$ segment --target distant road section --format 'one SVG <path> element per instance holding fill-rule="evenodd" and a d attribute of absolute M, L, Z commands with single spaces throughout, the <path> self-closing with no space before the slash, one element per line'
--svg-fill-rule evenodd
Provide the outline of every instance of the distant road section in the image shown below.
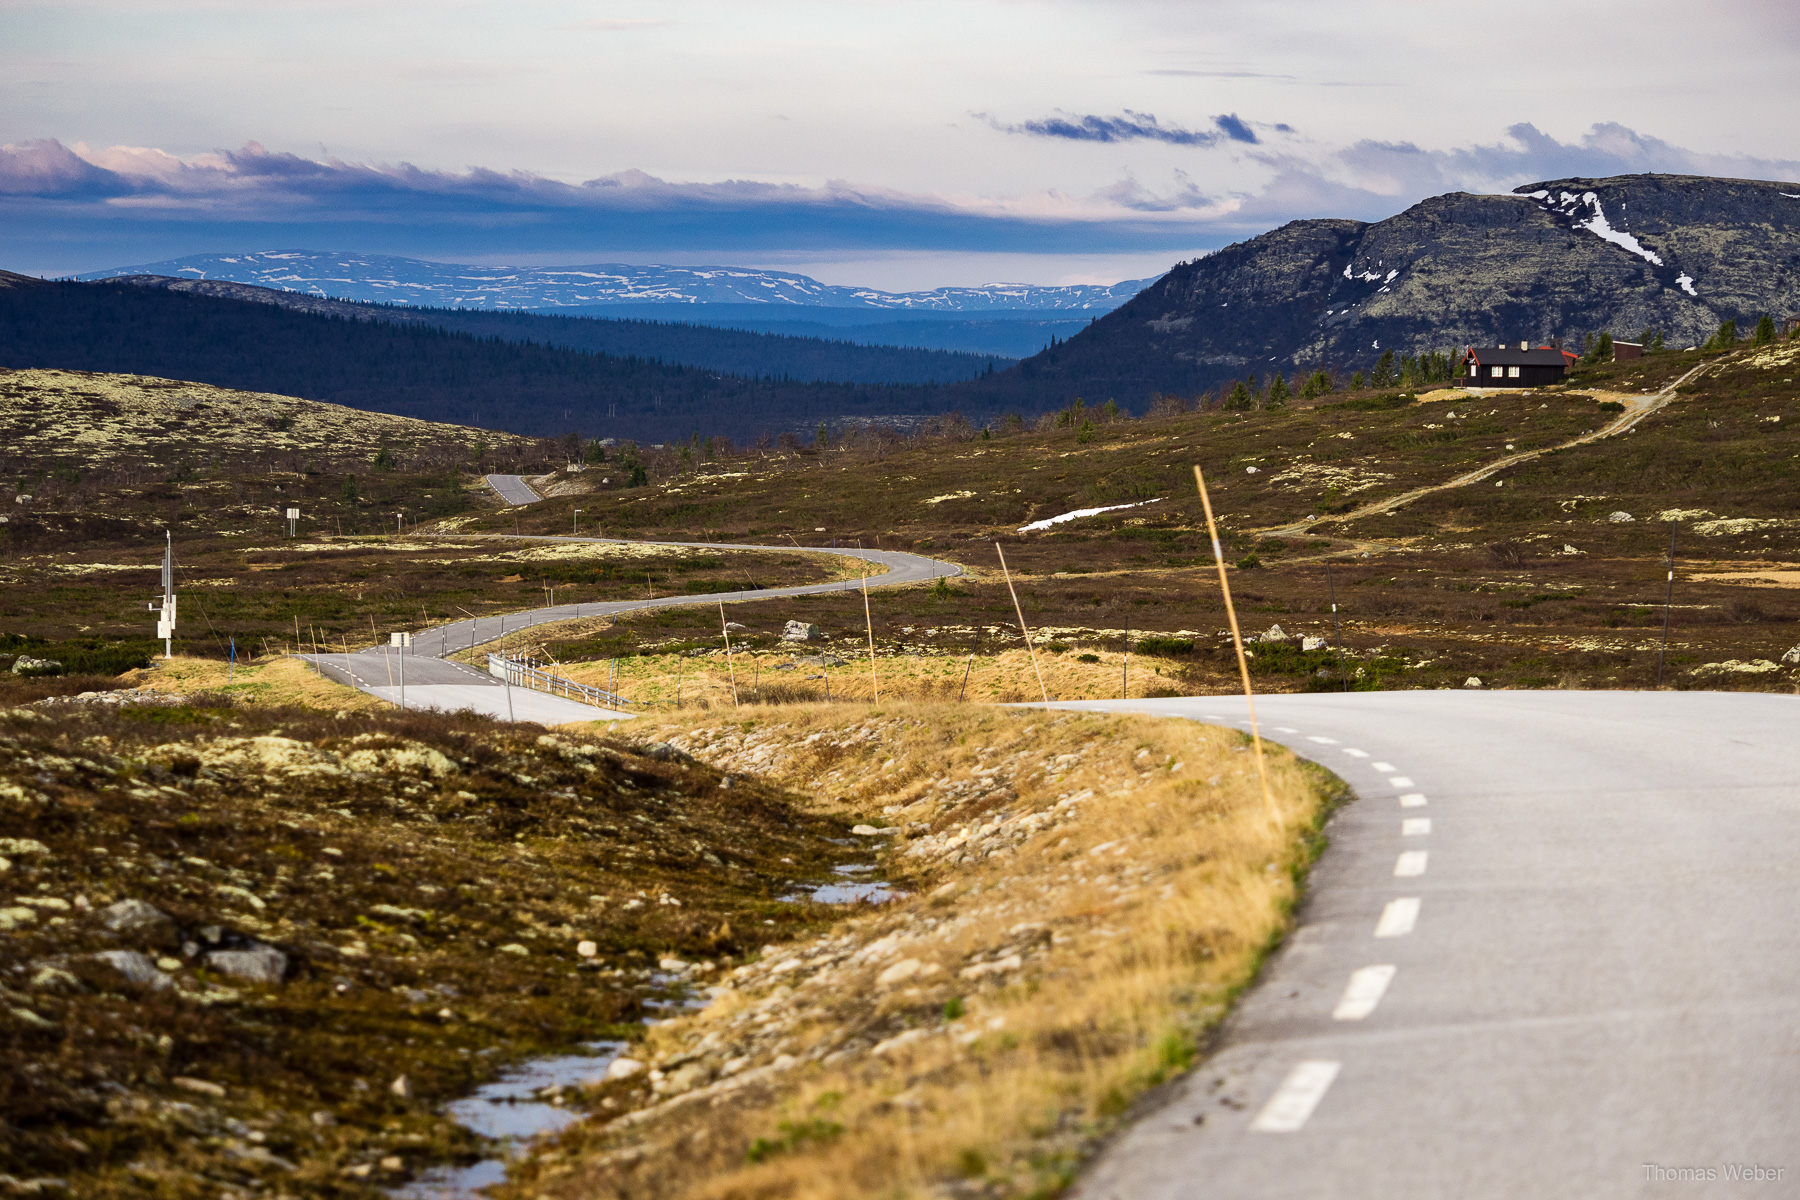
<path fill-rule="evenodd" d="M 484 477 L 486 482 L 509 505 L 523 505 L 539 502 L 542 498 L 518 475 L 489 474 Z"/>

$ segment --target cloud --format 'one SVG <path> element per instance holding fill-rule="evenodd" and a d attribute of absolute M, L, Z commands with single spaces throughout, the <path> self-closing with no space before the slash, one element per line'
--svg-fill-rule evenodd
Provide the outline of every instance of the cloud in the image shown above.
<path fill-rule="evenodd" d="M 1154 115 L 1126 109 L 1122 117 L 1065 114 L 1009 125 L 992 122 L 996 128 L 1006 132 L 1069 140 L 1108 143 L 1147 140 L 1187 146 L 1211 146 L 1226 140 L 1259 145 L 1259 140 L 1252 128 L 1234 113 L 1214 117 L 1214 129 L 1198 131 L 1160 124 Z"/>
<path fill-rule="evenodd" d="M 1426 197 L 1449 191 L 1502 192 L 1543 179 L 1652 172 L 1800 179 L 1800 163 L 1692 151 L 1617 124 L 1599 124 L 1569 143 L 1520 123 L 1494 143 L 1437 149 L 1367 138 L 1344 146 L 1312 146 L 1288 136 L 1271 145 L 1257 134 L 1277 129 L 1228 114 L 1198 132 L 1162 124 L 1149 114 L 1127 112 L 1120 118 L 1061 116 L 1079 141 L 1148 140 L 1183 145 L 1232 145 L 1237 183 L 1176 170 L 1142 181 L 1133 173 L 1083 194 L 1053 188 L 1002 196 L 902 190 L 843 180 L 807 185 L 749 180 L 673 181 L 630 169 L 571 183 L 524 171 L 473 167 L 460 172 L 302 156 L 248 143 L 239 149 L 182 157 L 154 148 L 118 146 L 100 149 L 43 138 L 0 147 L 0 264 L 15 270 L 85 271 L 200 252 L 305 247 L 496 262 L 506 255 L 568 261 L 607 254 L 717 253 L 720 261 L 779 253 L 873 251 L 1055 255 L 1169 253 L 1171 260 L 1248 237 L 1295 219 L 1322 217 L 1380 220 Z"/>

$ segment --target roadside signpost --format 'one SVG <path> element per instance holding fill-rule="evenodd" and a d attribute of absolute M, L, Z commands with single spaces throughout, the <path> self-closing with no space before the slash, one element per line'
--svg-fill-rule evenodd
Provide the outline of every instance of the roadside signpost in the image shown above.
<path fill-rule="evenodd" d="M 172 658 L 172 637 L 176 622 L 177 603 L 173 588 L 172 532 L 165 531 L 166 540 L 165 555 L 162 567 L 162 595 L 160 600 L 149 602 L 148 609 L 158 613 L 157 636 L 165 640 L 165 659 Z"/>
<path fill-rule="evenodd" d="M 289 525 L 289 537 L 293 540 L 297 535 L 297 522 L 300 516 L 300 511 L 298 507 L 291 506 L 285 509 L 285 515 Z"/>

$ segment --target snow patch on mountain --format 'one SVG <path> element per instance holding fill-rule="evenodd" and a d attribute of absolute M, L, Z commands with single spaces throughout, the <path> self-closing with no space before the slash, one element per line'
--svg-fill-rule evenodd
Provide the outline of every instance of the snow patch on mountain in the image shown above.
<path fill-rule="evenodd" d="M 1664 265 L 1663 258 L 1641 245 L 1634 235 L 1611 227 L 1597 194 L 1590 190 L 1578 196 L 1564 190 L 1553 210 L 1576 219 L 1576 227 L 1585 229 L 1606 241 L 1615 244 L 1657 266 Z M 1536 192 L 1531 195 L 1541 200 L 1548 199 L 1548 192 Z M 1583 206 L 1590 212 L 1586 220 L 1578 219 Z"/>

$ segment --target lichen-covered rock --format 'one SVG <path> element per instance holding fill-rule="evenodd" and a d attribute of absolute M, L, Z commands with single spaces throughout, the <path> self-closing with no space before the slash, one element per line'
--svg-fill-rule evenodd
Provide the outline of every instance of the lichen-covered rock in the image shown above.
<path fill-rule="evenodd" d="M 213 951 L 206 956 L 206 963 L 210 968 L 244 982 L 271 984 L 281 983 L 286 974 L 289 962 L 288 956 L 276 948 L 259 943 L 248 949 Z"/>
<path fill-rule="evenodd" d="M 160 909 L 144 901 L 132 897 L 117 902 L 100 911 L 99 916 L 104 927 L 117 933 L 127 933 L 172 924 L 172 919 Z"/>

